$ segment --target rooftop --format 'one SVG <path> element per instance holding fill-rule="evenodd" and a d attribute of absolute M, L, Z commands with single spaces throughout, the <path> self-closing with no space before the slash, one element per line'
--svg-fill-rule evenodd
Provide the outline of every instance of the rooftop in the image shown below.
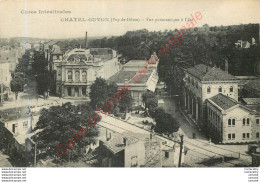
<path fill-rule="evenodd" d="M 255 105 L 260 104 L 260 98 L 243 98 L 243 101 L 248 105 Z"/>
<path fill-rule="evenodd" d="M 104 143 L 104 147 L 105 145 L 109 150 L 115 154 L 125 149 L 126 146 L 125 145 L 123 141 L 124 141 L 124 137 L 127 141 L 127 145 L 130 145 L 138 142 L 139 141 L 138 138 L 134 137 L 133 134 L 127 133 L 117 134 L 119 133 L 114 133 L 112 137 L 109 141 L 105 141 Z"/>
<path fill-rule="evenodd" d="M 239 79 L 232 75 L 226 72 L 219 68 L 215 67 L 210 67 L 203 64 L 200 64 L 188 69 L 187 70 L 188 74 L 189 73 L 197 78 L 202 81 L 231 81 L 235 80 L 238 81 Z"/>
<path fill-rule="evenodd" d="M 212 97 L 209 99 L 212 101 L 221 108 L 221 109 L 226 110 L 238 104 L 238 102 L 237 102 L 231 98 L 220 93 L 219 94 Z"/>

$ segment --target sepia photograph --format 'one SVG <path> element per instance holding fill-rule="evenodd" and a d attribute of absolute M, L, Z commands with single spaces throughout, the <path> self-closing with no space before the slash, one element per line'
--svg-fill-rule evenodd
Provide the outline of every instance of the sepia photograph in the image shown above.
<path fill-rule="evenodd" d="M 233 168 L 237 167 L 257 169 L 260 165 L 260 18 L 259 12 L 260 2 L 256 0 L 186 1 L 153 0 L 136 1 L 120 0 L 103 1 L 91 0 L 62 1 L 0 0 L 0 168 L 132 168 Z M 258 177 L 250 180 L 257 181 Z"/>

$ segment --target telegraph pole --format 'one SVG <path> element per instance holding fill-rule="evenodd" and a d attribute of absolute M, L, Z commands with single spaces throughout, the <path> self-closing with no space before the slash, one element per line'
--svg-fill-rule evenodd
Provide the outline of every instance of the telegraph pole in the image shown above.
<path fill-rule="evenodd" d="M 181 167 L 181 160 L 182 156 L 183 142 L 184 144 L 183 139 L 184 135 L 182 135 L 180 136 L 181 140 L 180 147 L 179 162 L 178 167 Z"/>
<path fill-rule="evenodd" d="M 4 105 L 3 104 L 3 98 L 4 100 L 3 91 L 3 70 L 0 70 L 1 72 L 1 101 L 0 106 Z"/>

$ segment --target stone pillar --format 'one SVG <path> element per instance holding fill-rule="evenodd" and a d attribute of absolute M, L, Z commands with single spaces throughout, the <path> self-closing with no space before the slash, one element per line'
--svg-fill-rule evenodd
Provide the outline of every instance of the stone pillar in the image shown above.
<path fill-rule="evenodd" d="M 80 68 L 79 72 L 80 76 L 79 74 L 79 82 L 82 82 L 82 70 Z"/>
<path fill-rule="evenodd" d="M 196 121 L 198 121 L 198 115 L 199 117 L 198 112 L 198 108 L 199 110 L 198 106 L 199 108 L 198 103 L 198 99 L 196 99 Z"/>
<path fill-rule="evenodd" d="M 67 87 L 64 87 L 64 95 L 65 97 L 68 96 L 67 89 Z"/>
<path fill-rule="evenodd" d="M 76 70 L 72 69 L 72 81 L 75 81 L 75 71 Z M 74 91 L 74 88 L 73 89 Z"/>
<path fill-rule="evenodd" d="M 71 96 L 74 97 L 75 97 L 75 91 L 74 87 L 71 87 Z M 73 70 L 73 72 L 74 72 L 74 71 Z"/>
<path fill-rule="evenodd" d="M 188 100 L 187 104 L 187 109 L 189 114 L 190 108 L 190 100 L 189 91 L 187 95 L 188 97 L 188 98 L 187 102 Z"/>
<path fill-rule="evenodd" d="M 192 119 L 194 115 L 194 101 L 192 100 L 194 100 L 192 96 L 191 101 L 191 109 Z"/>
<path fill-rule="evenodd" d="M 79 97 L 82 97 L 82 87 L 79 87 Z"/>
<path fill-rule="evenodd" d="M 139 100 L 138 104 L 141 105 L 142 105 L 142 92 L 138 92 Z"/>

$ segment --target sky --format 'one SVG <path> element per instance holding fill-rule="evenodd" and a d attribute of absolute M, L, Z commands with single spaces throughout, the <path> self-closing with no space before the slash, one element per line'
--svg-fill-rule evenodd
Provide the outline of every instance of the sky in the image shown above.
<path fill-rule="evenodd" d="M 21 37 L 48 38 L 47 39 L 84 37 L 87 30 L 88 36 L 92 37 L 101 36 L 115 36 L 122 35 L 128 31 L 140 29 L 147 29 L 150 31 L 161 31 L 179 28 L 187 23 L 184 18 L 191 18 L 191 14 L 194 16 L 196 12 L 201 12 L 202 17 L 195 26 L 199 27 L 205 24 L 211 26 L 248 24 L 249 23 L 259 23 L 260 19 L 259 9 L 260 5 L 260 0 L 196 0 L 186 0 L 182 1 L 178 0 L 130 0 L 108 0 L 104 1 L 90 0 L 37 0 L 0 0 L 0 38 Z M 88 21 L 91 18 L 105 18 L 110 21 L 102 22 L 90 22 L 92 21 L 72 22 L 64 21 L 64 18 L 83 18 Z M 39 14 L 39 10 L 44 11 L 49 11 L 54 10 L 61 11 L 63 10 L 72 12 L 67 14 Z M 127 21 L 111 22 L 111 18 L 122 20 L 122 18 L 132 18 L 139 19 L 139 22 L 131 21 Z M 155 19 L 179 19 L 179 21 L 166 21 L 155 22 Z M 37 14 L 25 14 L 24 11 L 35 11 Z M 147 21 L 148 17 L 151 21 Z"/>

